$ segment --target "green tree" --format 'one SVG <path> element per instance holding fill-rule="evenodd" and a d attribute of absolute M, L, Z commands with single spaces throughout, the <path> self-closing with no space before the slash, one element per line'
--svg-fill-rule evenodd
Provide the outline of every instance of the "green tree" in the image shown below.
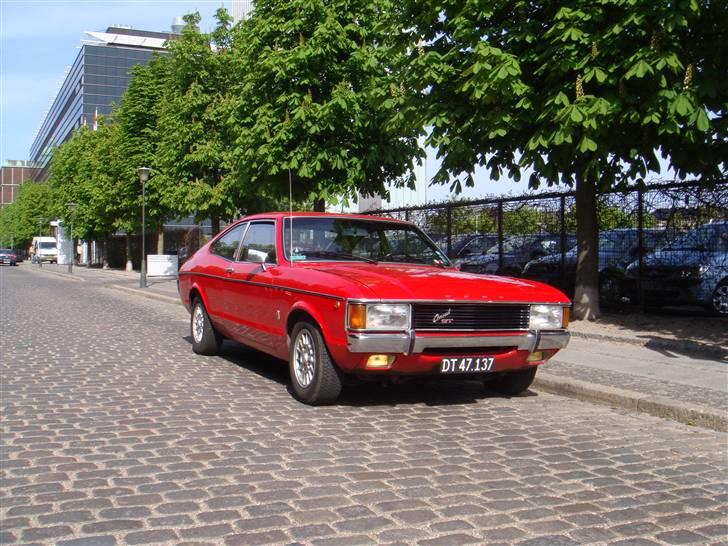
<path fill-rule="evenodd" d="M 53 196 L 51 190 L 46 184 L 31 182 L 26 182 L 20 186 L 16 202 L 2 210 L 0 214 L 0 237 L 2 244 L 7 245 L 12 243 L 15 248 L 28 248 L 34 236 L 41 234 L 48 235 L 50 222 L 53 218 Z"/>
<path fill-rule="evenodd" d="M 216 14 L 218 26 L 211 34 L 201 33 L 198 28 L 200 17 L 198 13 L 185 16 L 186 25 L 180 38 L 169 42 L 169 64 L 159 111 L 158 124 L 159 141 L 157 145 L 155 165 L 158 169 L 149 180 L 150 190 L 158 195 L 159 203 L 174 214 L 192 214 L 199 220 L 211 217 L 214 234 L 220 230 L 220 218 L 232 218 L 238 210 L 240 201 L 236 180 L 231 174 L 229 155 L 232 142 L 229 134 L 227 121 L 230 115 L 232 78 L 237 75 L 231 64 L 231 18 L 222 7 Z"/>
<path fill-rule="evenodd" d="M 147 65 L 135 65 L 132 70 L 132 78 L 118 108 L 114 114 L 114 122 L 118 124 L 119 162 L 118 168 L 119 224 L 121 228 L 130 233 L 141 229 L 141 208 L 142 190 L 137 171 L 139 167 L 150 167 L 155 172 L 159 171 L 157 149 L 162 130 L 159 123 L 159 119 L 165 88 L 168 84 L 171 60 L 169 55 L 155 55 Z M 148 224 L 159 233 L 164 219 L 170 208 L 163 205 L 159 186 L 153 183 L 148 183 L 145 189 L 145 214 Z M 162 253 L 163 249 L 158 248 L 158 253 Z M 160 240 L 158 247 L 164 245 Z"/>
<path fill-rule="evenodd" d="M 356 193 L 387 195 L 386 183 L 413 185 L 413 160 L 422 156 L 416 138 L 419 130 L 400 110 L 407 92 L 403 84 L 395 78 L 392 68 L 406 59 L 387 45 L 396 31 L 391 0 L 258 0 L 252 17 L 237 27 L 235 36 L 236 70 L 242 74 L 234 123 L 236 133 L 235 162 L 243 190 L 254 203 L 256 195 L 288 201 L 290 180 L 295 200 L 313 200 L 319 209 L 324 201 L 356 199 Z"/>
<path fill-rule="evenodd" d="M 66 204 L 73 202 L 77 204 L 73 217 L 75 237 L 86 239 L 99 239 L 105 242 L 108 237 L 119 229 L 128 229 L 128 221 L 123 195 L 120 189 L 119 163 L 121 150 L 118 126 L 110 123 L 106 119 L 100 118 L 96 132 L 84 127 L 74 134 L 72 138 L 54 150 L 51 162 L 49 182 L 54 194 L 54 215 L 68 224 L 71 219 L 71 212 Z"/>
<path fill-rule="evenodd" d="M 728 71 L 727 41 L 719 39 L 728 24 L 728 11 L 723 0 L 656 2 L 652 0 L 568 0 L 562 2 L 528 1 L 405 0 L 401 5 L 404 29 L 401 45 L 411 56 L 405 77 L 415 91 L 408 113 L 431 129 L 427 142 L 437 149 L 443 163 L 433 182 L 451 182 L 455 190 L 474 183 L 475 166 L 485 166 L 496 180 L 505 172 L 518 181 L 523 170 L 531 169 L 530 185 L 565 183 L 576 187 L 577 237 L 579 248 L 574 317 L 592 319 L 599 317 L 598 292 L 597 194 L 607 188 L 643 181 L 648 172 L 660 171 L 659 154 L 683 177 L 694 174 L 707 179 L 724 176 L 728 154 L 728 89 L 725 76 Z"/>

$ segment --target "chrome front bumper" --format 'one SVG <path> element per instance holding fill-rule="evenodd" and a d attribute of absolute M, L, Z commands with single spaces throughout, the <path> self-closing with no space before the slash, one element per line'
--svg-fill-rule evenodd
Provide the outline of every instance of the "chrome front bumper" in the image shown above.
<path fill-rule="evenodd" d="M 449 349 L 458 350 L 476 347 L 515 347 L 519 350 L 526 350 L 530 352 L 553 349 L 564 349 L 568 344 L 571 334 L 567 331 L 530 331 L 512 335 L 505 335 L 429 336 L 419 336 L 413 331 L 409 333 L 385 334 L 361 333 L 349 332 L 347 338 L 349 351 L 356 353 L 370 353 L 401 354 L 421 353 L 428 349 Z"/>

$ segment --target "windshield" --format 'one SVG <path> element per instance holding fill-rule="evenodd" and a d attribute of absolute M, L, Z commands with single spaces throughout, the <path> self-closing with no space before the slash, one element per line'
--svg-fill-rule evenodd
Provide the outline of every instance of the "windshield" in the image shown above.
<path fill-rule="evenodd" d="M 56 243 L 50 242 L 39 242 L 39 248 L 42 249 L 55 249 L 56 247 Z"/>
<path fill-rule="evenodd" d="M 10 249 L 4 248 L 0 248 L 0 254 L 11 254 L 12 252 L 12 250 Z"/>
<path fill-rule="evenodd" d="M 389 221 L 331 217 L 293 217 L 293 230 L 290 229 L 291 219 L 286 218 L 284 225 L 284 248 L 286 258 L 293 261 L 351 261 L 413 263 L 442 266 L 449 265 L 448 258 L 425 235 L 412 225 Z M 293 252 L 291 257 L 291 240 L 293 245 Z"/>
<path fill-rule="evenodd" d="M 715 250 L 719 248 L 722 241 L 724 245 L 728 232 L 728 224 L 724 223 L 717 223 L 700 227 L 683 234 L 676 238 L 668 247 L 670 250 Z"/>

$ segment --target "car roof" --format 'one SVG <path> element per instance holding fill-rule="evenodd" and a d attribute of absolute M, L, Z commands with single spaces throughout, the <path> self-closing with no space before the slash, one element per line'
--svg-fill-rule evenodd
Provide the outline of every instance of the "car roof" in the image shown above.
<path fill-rule="evenodd" d="M 259 213 L 244 217 L 239 221 L 250 221 L 260 219 L 284 219 L 292 216 L 293 218 L 308 217 L 341 218 L 368 220 L 388 221 L 397 223 L 408 224 L 412 223 L 394 218 L 381 216 L 359 214 L 319 212 L 304 211 L 300 212 L 295 211 L 291 212 L 279 212 Z"/>

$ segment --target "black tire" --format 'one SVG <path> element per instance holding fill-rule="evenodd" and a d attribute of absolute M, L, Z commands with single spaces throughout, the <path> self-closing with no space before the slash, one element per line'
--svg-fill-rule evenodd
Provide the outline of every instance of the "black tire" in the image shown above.
<path fill-rule="evenodd" d="M 293 393 L 299 401 L 312 405 L 325 405 L 335 403 L 342 389 L 342 382 L 340 374 L 331 357 L 319 329 L 309 321 L 301 321 L 296 324 L 291 333 L 291 342 L 289 352 L 289 368 Z"/>
<path fill-rule="evenodd" d="M 533 366 L 527 369 L 504 373 L 504 374 L 491 380 L 486 383 L 486 388 L 497 393 L 510 396 L 518 395 L 528 389 L 535 377 L 537 370 L 537 366 Z"/>
<path fill-rule="evenodd" d="M 192 350 L 197 354 L 211 356 L 216 355 L 220 352 L 222 341 L 222 337 L 214 328 L 207 312 L 200 298 L 196 298 L 193 302 L 190 321 L 190 331 L 192 339 Z"/>
<path fill-rule="evenodd" d="M 714 290 L 710 300 L 709 309 L 712 314 L 722 317 L 728 317 L 728 279 L 727 279 L 720 282 Z"/>
<path fill-rule="evenodd" d="M 622 285 L 620 279 L 615 275 L 611 273 L 605 273 L 601 275 L 599 282 L 599 295 L 600 303 L 607 305 L 616 305 L 620 303 L 622 295 Z"/>

